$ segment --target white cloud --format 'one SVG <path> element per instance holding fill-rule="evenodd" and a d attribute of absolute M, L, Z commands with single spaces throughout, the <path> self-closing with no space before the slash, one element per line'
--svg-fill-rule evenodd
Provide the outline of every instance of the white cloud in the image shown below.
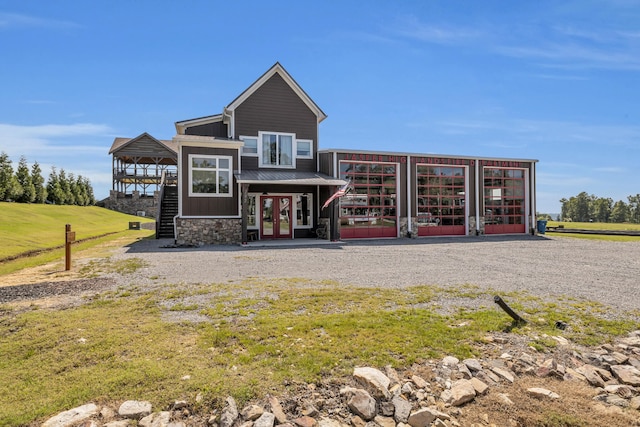
<path fill-rule="evenodd" d="M 54 29 L 77 28 L 81 28 L 81 25 L 73 22 L 53 19 L 44 18 L 28 15 L 4 12 L 0 12 L 0 30 L 4 29 L 21 28 L 49 28 Z"/>
<path fill-rule="evenodd" d="M 439 25 L 421 22 L 415 17 L 412 16 L 408 17 L 403 17 L 397 20 L 393 26 L 394 28 L 393 33 L 405 37 L 423 42 L 439 44 L 457 44 L 473 42 L 477 43 L 479 38 L 483 36 L 484 32 L 480 30 L 450 25 Z"/>

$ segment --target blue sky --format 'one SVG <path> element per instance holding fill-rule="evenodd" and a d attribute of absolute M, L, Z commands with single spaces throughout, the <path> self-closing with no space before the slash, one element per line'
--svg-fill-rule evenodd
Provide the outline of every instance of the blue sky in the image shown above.
<path fill-rule="evenodd" d="M 40 163 L 47 177 L 52 165 L 90 178 L 98 198 L 106 197 L 111 186 L 111 161 L 108 151 L 115 136 L 134 137 L 145 131 L 162 140 L 175 135 L 175 121 L 217 114 L 278 60 L 329 117 L 321 124 L 320 147 L 527 159 L 538 159 L 538 211 L 560 212 L 559 199 L 584 192 L 621 201 L 640 192 L 640 178 L 636 171 L 640 156 L 640 2 L 635 0 L 579 1 L 287 1 L 53 1 L 0 1 L 0 88 L 0 150 L 8 153 L 16 166 L 20 156 Z"/>

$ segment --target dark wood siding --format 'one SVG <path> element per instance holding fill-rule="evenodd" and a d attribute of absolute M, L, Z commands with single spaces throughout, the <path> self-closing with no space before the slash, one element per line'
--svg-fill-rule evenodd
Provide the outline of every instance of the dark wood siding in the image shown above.
<path fill-rule="evenodd" d="M 185 134 L 188 135 L 206 136 L 226 138 L 228 137 L 227 125 L 221 122 L 215 122 L 202 125 L 195 126 L 189 127 L 185 129 Z"/>
<path fill-rule="evenodd" d="M 319 158 L 319 171 L 333 177 L 333 153 L 328 152 L 318 154 Z"/>
<path fill-rule="evenodd" d="M 246 156 L 242 156 L 241 160 L 241 164 L 242 170 L 253 170 L 258 169 L 258 157 Z"/>
<path fill-rule="evenodd" d="M 183 216 L 239 216 L 239 191 L 238 186 L 233 176 L 233 170 L 237 170 L 238 160 L 238 150 L 234 149 L 199 147 L 182 147 L 182 163 L 180 166 L 181 173 L 182 211 Z M 232 181 L 231 185 L 233 193 L 233 197 L 189 197 L 189 154 L 220 155 L 233 157 L 232 176 Z"/>
<path fill-rule="evenodd" d="M 257 136 L 259 131 L 267 131 L 289 133 L 295 133 L 297 139 L 308 139 L 313 141 L 314 151 L 314 159 L 307 161 L 297 160 L 297 170 L 306 171 L 316 171 L 316 159 L 318 128 L 317 117 L 282 78 L 279 74 L 275 74 L 261 86 L 235 110 L 235 137 L 244 136 Z"/>

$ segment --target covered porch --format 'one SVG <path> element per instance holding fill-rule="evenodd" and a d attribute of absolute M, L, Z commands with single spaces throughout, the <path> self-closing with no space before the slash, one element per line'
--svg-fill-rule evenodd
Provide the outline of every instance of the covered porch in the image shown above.
<path fill-rule="evenodd" d="M 321 196 L 332 193 L 347 182 L 317 172 L 248 170 L 234 173 L 234 177 L 240 186 L 241 194 L 242 243 L 253 241 L 288 240 L 316 238 L 318 227 L 328 224 L 327 240 L 337 240 L 338 232 L 336 225 L 338 212 L 337 203 L 333 203 L 324 213 L 319 210 L 324 201 Z"/>

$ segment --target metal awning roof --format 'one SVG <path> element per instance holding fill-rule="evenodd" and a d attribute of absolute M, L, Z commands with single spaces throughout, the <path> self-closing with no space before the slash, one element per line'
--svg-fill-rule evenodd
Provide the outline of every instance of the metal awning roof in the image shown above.
<path fill-rule="evenodd" d="M 234 175 L 238 183 L 243 184 L 276 184 L 299 185 L 341 186 L 345 185 L 347 181 L 331 177 L 331 176 L 317 172 L 284 171 L 252 170 L 246 170 L 241 172 L 235 172 Z"/>

